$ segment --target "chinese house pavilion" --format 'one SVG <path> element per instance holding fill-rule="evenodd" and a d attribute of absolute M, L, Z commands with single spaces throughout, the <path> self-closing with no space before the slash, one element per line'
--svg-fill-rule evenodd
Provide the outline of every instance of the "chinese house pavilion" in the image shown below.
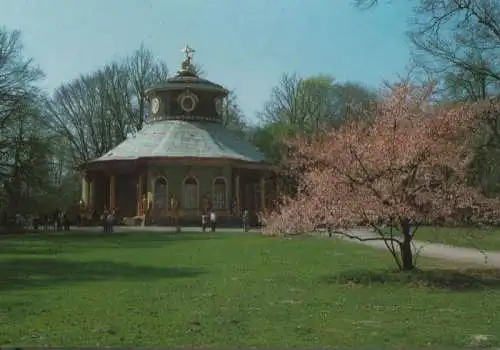
<path fill-rule="evenodd" d="M 215 210 L 220 224 L 235 222 L 241 214 L 242 210 L 247 209 L 255 223 L 257 213 L 271 204 L 276 197 L 278 192 L 276 176 L 273 165 L 268 163 L 263 155 L 251 144 L 226 128 L 222 120 L 222 106 L 229 92 L 222 86 L 197 76 L 192 63 L 193 50 L 186 46 L 184 50 L 185 58 L 177 75 L 146 91 L 149 108 L 148 119 L 142 129 L 102 156 L 83 165 L 82 204 L 86 212 L 102 212 L 106 209 L 116 209 L 121 217 L 139 219 L 147 224 L 160 225 L 183 225 L 199 223 L 202 213 Z"/>

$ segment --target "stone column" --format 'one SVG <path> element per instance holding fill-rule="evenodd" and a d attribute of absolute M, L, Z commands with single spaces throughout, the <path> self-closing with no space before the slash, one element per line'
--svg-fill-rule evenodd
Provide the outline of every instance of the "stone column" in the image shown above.
<path fill-rule="evenodd" d="M 138 180 L 137 189 L 137 214 L 135 215 L 139 216 L 143 213 L 141 213 L 141 208 L 143 204 L 142 202 L 143 186 L 143 174 L 142 172 L 139 176 Z M 148 208 L 144 208 L 144 212 L 146 209 Z"/>
<path fill-rule="evenodd" d="M 115 176 L 113 175 L 111 175 L 109 179 L 109 208 L 107 209 L 111 210 L 115 208 Z"/>
<path fill-rule="evenodd" d="M 235 178 L 235 187 L 236 209 L 236 213 L 239 217 L 240 213 L 240 177 L 238 174 Z"/>
<path fill-rule="evenodd" d="M 261 210 L 265 210 L 266 206 L 266 193 L 265 189 L 266 181 L 264 176 L 262 176 L 260 181 L 261 193 Z"/>
<path fill-rule="evenodd" d="M 154 185 L 152 173 L 152 170 L 148 169 L 147 176 L 147 186 L 146 191 L 147 205 L 145 209 L 147 211 L 152 208 L 153 208 L 154 204 L 154 197 L 153 193 L 154 189 Z"/>
<path fill-rule="evenodd" d="M 95 177 L 89 180 L 89 196 L 88 200 L 89 200 L 88 208 L 93 211 L 95 209 L 95 191 L 96 179 Z"/>
<path fill-rule="evenodd" d="M 85 173 L 82 177 L 82 188 L 81 199 L 83 202 L 85 206 L 85 208 L 88 208 L 90 203 L 89 202 L 89 182 L 87 179 Z"/>

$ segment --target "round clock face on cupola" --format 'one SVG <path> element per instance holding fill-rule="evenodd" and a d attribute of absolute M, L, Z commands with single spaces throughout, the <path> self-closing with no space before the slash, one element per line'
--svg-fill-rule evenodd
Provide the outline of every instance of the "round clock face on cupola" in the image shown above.
<path fill-rule="evenodd" d="M 151 110 L 153 114 L 155 114 L 159 111 L 160 105 L 160 100 L 156 97 L 152 99 L 151 104 Z"/>
<path fill-rule="evenodd" d="M 182 100 L 181 105 L 182 109 L 186 112 L 190 112 L 193 111 L 196 105 L 196 103 L 192 97 L 190 96 L 185 96 Z"/>
<path fill-rule="evenodd" d="M 195 110 L 199 98 L 188 89 L 181 94 L 180 94 L 178 98 L 178 102 L 183 111 L 189 113 Z"/>

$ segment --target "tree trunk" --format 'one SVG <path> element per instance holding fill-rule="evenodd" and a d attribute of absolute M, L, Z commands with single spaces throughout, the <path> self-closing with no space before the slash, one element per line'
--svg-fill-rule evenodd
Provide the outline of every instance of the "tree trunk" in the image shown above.
<path fill-rule="evenodd" d="M 400 245 L 400 251 L 402 263 L 402 270 L 410 270 L 414 269 L 413 258 L 412 245 L 411 247 L 412 238 L 410 229 L 410 225 L 408 220 L 404 219 L 401 224 L 402 224 L 403 241 Z"/>
<path fill-rule="evenodd" d="M 413 261 L 413 257 L 411 244 L 411 240 L 409 239 L 405 236 L 402 243 L 400 244 L 400 248 L 402 263 L 402 269 L 405 270 L 410 270 L 414 268 Z"/>

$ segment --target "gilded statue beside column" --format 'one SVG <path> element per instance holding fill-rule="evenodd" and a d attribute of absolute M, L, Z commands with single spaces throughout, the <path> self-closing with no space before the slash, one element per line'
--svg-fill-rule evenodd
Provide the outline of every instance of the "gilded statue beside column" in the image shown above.
<path fill-rule="evenodd" d="M 233 199 L 231 207 L 232 213 L 235 216 L 239 216 L 240 212 L 238 205 L 238 201 L 236 197 L 236 195 Z"/>
<path fill-rule="evenodd" d="M 148 203 L 146 194 L 143 194 L 141 200 L 140 204 L 140 208 L 139 215 L 142 216 L 146 214 L 147 206 L 148 208 Z"/>
<path fill-rule="evenodd" d="M 210 200 L 210 195 L 208 191 L 203 198 L 202 208 L 205 213 L 209 212 L 211 210 L 212 206 L 212 204 Z"/>
<path fill-rule="evenodd" d="M 175 224 L 177 224 L 179 216 L 179 203 L 175 195 L 171 195 L 169 202 L 169 208 L 172 214 L 173 219 Z"/>

